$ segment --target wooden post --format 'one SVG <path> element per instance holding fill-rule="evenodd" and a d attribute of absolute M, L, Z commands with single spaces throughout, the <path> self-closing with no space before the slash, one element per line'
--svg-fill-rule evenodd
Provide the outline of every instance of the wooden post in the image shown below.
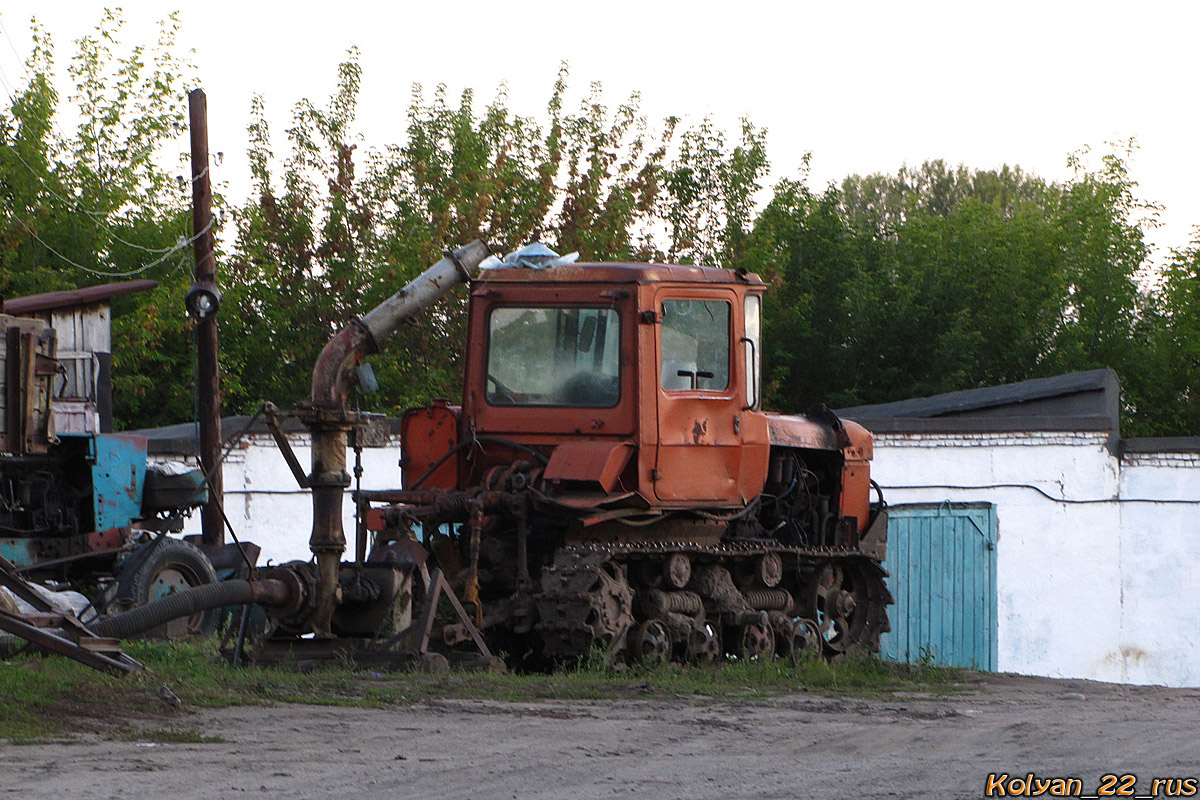
<path fill-rule="evenodd" d="M 199 419 L 199 455 L 202 468 L 209 476 L 209 500 L 202 510 L 202 544 L 219 546 L 225 542 L 221 509 L 223 502 L 223 477 L 219 464 L 221 444 L 221 414 L 218 375 L 218 335 L 216 313 L 196 321 L 198 370 L 197 381 Z M 193 210 L 195 279 L 197 283 L 216 283 L 214 245 L 212 226 L 206 96 L 201 88 L 189 93 Z"/>

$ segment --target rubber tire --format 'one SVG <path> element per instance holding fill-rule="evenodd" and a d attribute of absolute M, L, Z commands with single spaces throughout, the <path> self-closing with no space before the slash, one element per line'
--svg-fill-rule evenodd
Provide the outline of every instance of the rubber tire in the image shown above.
<path fill-rule="evenodd" d="M 118 577 L 118 596 L 125 609 L 142 606 L 163 595 L 152 595 L 157 578 L 167 570 L 173 570 L 181 574 L 190 588 L 216 582 L 215 571 L 207 556 L 195 546 L 183 540 L 167 537 L 162 540 L 145 545 L 130 558 Z M 220 609 L 213 609 L 196 614 L 187 620 L 177 620 L 146 632 L 143 638 L 162 639 L 177 639 L 192 635 L 205 635 L 215 630 L 220 614 Z"/>

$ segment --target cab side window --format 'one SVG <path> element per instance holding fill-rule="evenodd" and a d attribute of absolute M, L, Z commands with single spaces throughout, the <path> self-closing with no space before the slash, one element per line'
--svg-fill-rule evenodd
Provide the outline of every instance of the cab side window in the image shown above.
<path fill-rule="evenodd" d="M 729 388 L 730 336 L 731 305 L 727 301 L 688 299 L 664 299 L 662 307 L 661 342 L 661 386 L 668 391 L 720 391 Z"/>
<path fill-rule="evenodd" d="M 746 395 L 747 409 L 757 410 L 761 405 L 761 297 L 756 295 L 746 295 L 744 303 L 745 336 L 742 341 L 745 352 L 746 366 Z"/>

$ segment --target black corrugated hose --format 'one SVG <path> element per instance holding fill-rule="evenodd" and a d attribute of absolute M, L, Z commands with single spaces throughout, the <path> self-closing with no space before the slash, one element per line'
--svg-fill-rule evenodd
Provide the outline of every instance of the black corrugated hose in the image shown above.
<path fill-rule="evenodd" d="M 99 637 L 123 639 L 138 635 L 175 619 L 189 616 L 210 609 L 234 605 L 247 605 L 254 602 L 254 594 L 251 583 L 246 580 L 231 580 L 222 582 L 209 583 L 172 594 L 126 612 L 94 621 L 87 627 Z M 0 657 L 11 655 L 29 644 L 27 640 L 11 634 L 0 634 Z"/>
<path fill-rule="evenodd" d="M 181 617 L 186 617 L 207 610 L 224 606 L 248 604 L 253 602 L 253 588 L 248 580 L 230 580 L 207 584 L 171 594 L 165 597 L 116 615 L 98 620 L 88 626 L 97 636 L 122 639 L 134 636 Z"/>

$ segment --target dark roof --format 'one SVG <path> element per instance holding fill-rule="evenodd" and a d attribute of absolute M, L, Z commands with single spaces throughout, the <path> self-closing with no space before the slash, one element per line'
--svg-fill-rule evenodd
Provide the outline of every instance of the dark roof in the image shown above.
<path fill-rule="evenodd" d="M 59 291 L 8 299 L 3 302 L 3 312 L 12 315 L 35 313 L 41 311 L 98 303 L 122 296 L 150 290 L 158 286 L 158 282 L 151 280 L 135 280 L 88 287 L 72 290 Z"/>
<path fill-rule="evenodd" d="M 927 397 L 842 409 L 836 413 L 856 418 L 933 417 L 964 414 L 1002 407 L 1013 407 L 1013 411 L 1034 401 L 1100 391 L 1117 387 L 1117 374 L 1110 369 L 1097 369 L 997 386 L 946 393 Z"/>
<path fill-rule="evenodd" d="M 1119 431 L 1119 383 L 1116 373 L 1110 369 L 1097 369 L 991 387 L 960 391 L 894 402 L 839 409 L 836 414 L 862 423 L 872 430 L 880 433 L 965 432 L 1051 430 L 1107 431 L 1117 438 Z"/>
<path fill-rule="evenodd" d="M 1200 453 L 1200 437 L 1146 437 L 1126 439 L 1121 441 L 1122 454 L 1151 454 L 1174 453 Z"/>

